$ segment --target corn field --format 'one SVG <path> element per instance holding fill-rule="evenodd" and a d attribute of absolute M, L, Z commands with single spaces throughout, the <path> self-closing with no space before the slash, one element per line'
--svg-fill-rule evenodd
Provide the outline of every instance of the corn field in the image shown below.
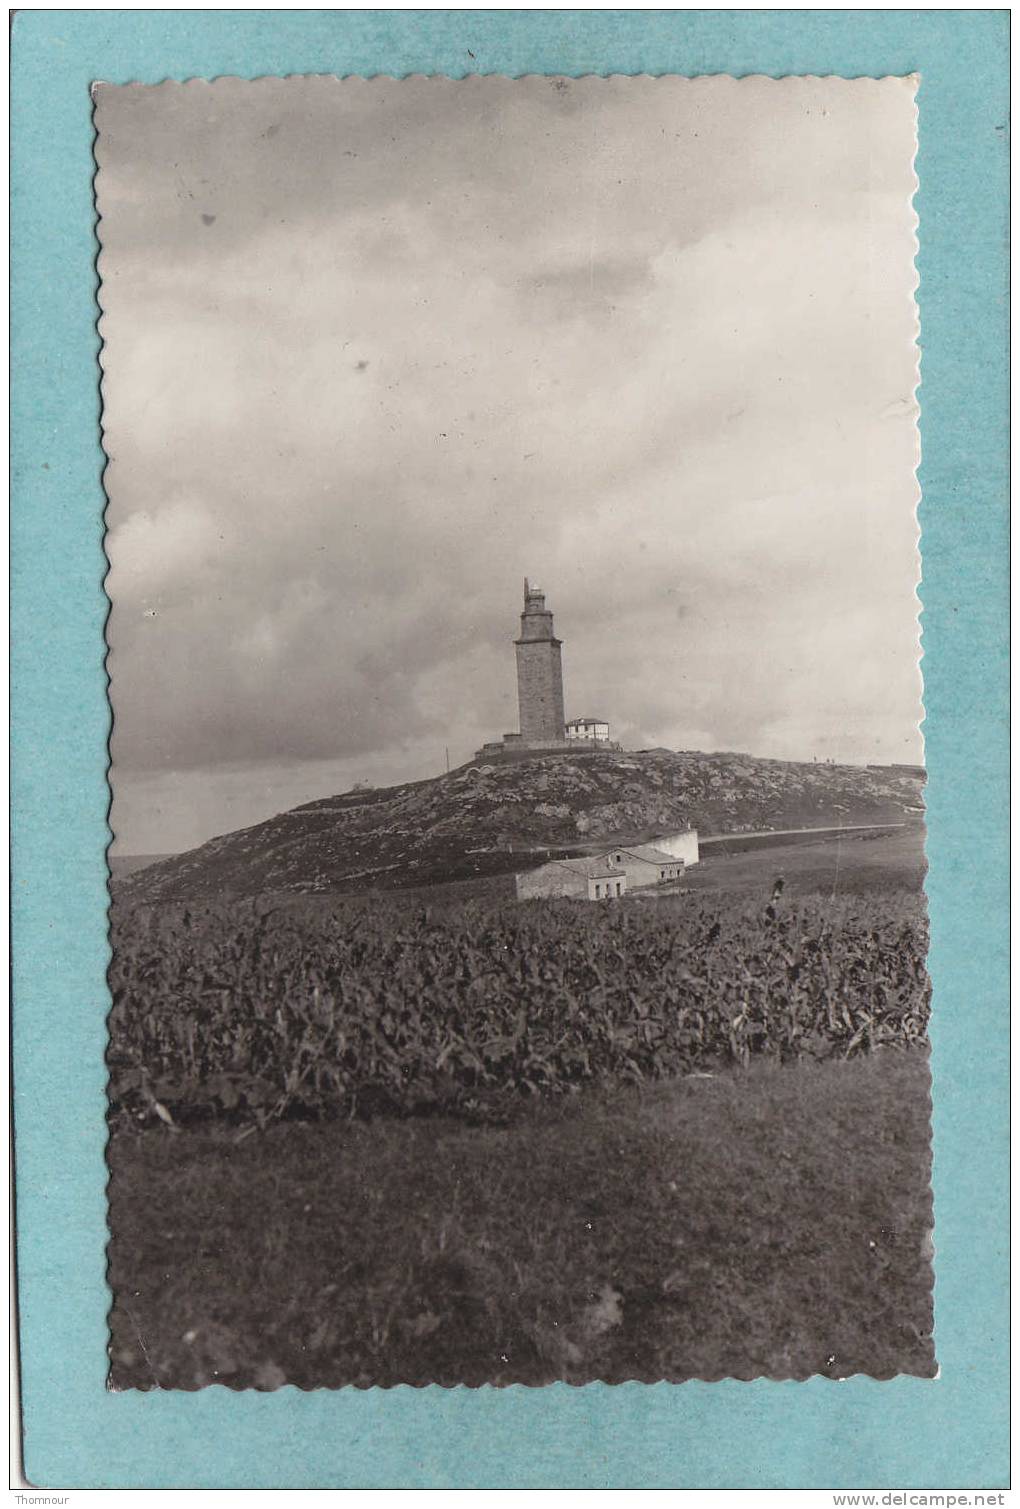
<path fill-rule="evenodd" d="M 109 1064 L 111 1118 L 179 1125 L 209 1117 L 228 1118 L 249 1130 L 282 1118 L 442 1112 L 498 1120 L 517 1096 L 571 1093 L 588 1083 L 633 1084 L 764 1056 L 779 1060 L 843 1057 L 924 1040 L 927 1024 L 926 925 L 917 903 L 894 894 L 762 903 L 716 895 L 597 907 L 568 902 L 469 902 L 438 909 L 391 901 L 339 902 L 331 909 L 271 912 L 255 903 L 128 910 L 113 917 Z"/>

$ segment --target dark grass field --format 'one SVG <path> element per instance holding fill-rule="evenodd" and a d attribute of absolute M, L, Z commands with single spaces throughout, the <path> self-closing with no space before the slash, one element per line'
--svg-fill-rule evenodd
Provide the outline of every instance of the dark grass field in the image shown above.
<path fill-rule="evenodd" d="M 922 892 L 925 870 L 923 824 L 913 823 L 900 828 L 813 837 L 802 835 L 775 843 L 756 841 L 754 847 L 727 854 L 723 845 L 713 844 L 702 849 L 702 862 L 685 873 L 684 888 L 695 891 L 725 891 L 731 893 L 756 893 L 781 875 L 791 895 L 815 893 L 828 896 L 871 894 L 875 891 L 898 890 L 908 894 Z"/>
<path fill-rule="evenodd" d="M 111 1383 L 115 1388 L 299 1387 L 441 1383 L 467 1385 L 773 1376 L 932 1375 L 928 1068 L 919 1046 L 831 1062 L 764 1063 L 630 1089 L 591 1089 L 553 1101 L 523 1101 L 509 1126 L 479 1126 L 437 1116 L 187 1130 L 119 1123 L 111 1139 Z M 869 905 L 923 904 L 923 833 L 919 828 L 708 856 L 686 879 L 691 890 L 767 897 L 778 875 L 793 895 L 869 897 Z M 675 908 L 683 897 L 634 898 L 624 905 Z M 327 898 L 291 903 L 318 911 Z"/>
<path fill-rule="evenodd" d="M 112 1316 L 112 1386 L 194 1388 L 216 1382 L 243 1387 L 574 1382 L 771 1376 L 932 1374 L 927 1060 L 923 1048 L 828 1064 L 760 1065 L 651 1087 L 528 1105 L 510 1127 L 475 1127 L 440 1119 L 284 1125 L 237 1140 L 237 1132 L 176 1133 L 168 1128 L 119 1134 L 112 1144 L 110 1280 L 118 1297 Z"/>

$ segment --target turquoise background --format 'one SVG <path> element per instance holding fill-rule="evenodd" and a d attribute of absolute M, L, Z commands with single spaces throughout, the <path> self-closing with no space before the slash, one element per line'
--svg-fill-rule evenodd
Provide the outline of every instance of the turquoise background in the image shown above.
<path fill-rule="evenodd" d="M 1007 520 L 1006 441 L 1007 11 L 377 12 L 132 11 L 18 12 L 13 49 L 13 676 L 14 1032 L 18 1232 L 26 1471 L 37 1487 L 283 1486 L 1000 1488 L 1007 1483 Z M 101 528 L 90 82 L 193 76 L 426 72 L 919 74 L 921 255 L 924 625 L 933 940 L 938 1380 L 770 1382 L 499 1390 L 425 1390 L 107 1395 L 104 1135 L 106 744 Z"/>

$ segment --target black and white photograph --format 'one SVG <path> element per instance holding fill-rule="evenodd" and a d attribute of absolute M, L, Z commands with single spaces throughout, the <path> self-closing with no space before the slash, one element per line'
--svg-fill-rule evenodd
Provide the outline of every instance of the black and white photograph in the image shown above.
<path fill-rule="evenodd" d="M 923 685 L 919 620 L 916 77 L 413 77 L 301 76 L 94 86 L 110 735 L 108 1130 L 109 1387 L 116 1391 L 566 1384 L 934 1376 Z"/>

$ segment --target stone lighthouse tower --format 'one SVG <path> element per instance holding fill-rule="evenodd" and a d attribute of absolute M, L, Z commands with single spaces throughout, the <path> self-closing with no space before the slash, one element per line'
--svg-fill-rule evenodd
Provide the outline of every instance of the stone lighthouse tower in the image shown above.
<path fill-rule="evenodd" d="M 521 616 L 520 637 L 515 641 L 517 670 L 520 740 L 526 744 L 565 741 L 565 723 L 560 640 L 554 636 L 552 611 L 546 609 L 544 593 L 524 579 L 524 610 Z"/>

